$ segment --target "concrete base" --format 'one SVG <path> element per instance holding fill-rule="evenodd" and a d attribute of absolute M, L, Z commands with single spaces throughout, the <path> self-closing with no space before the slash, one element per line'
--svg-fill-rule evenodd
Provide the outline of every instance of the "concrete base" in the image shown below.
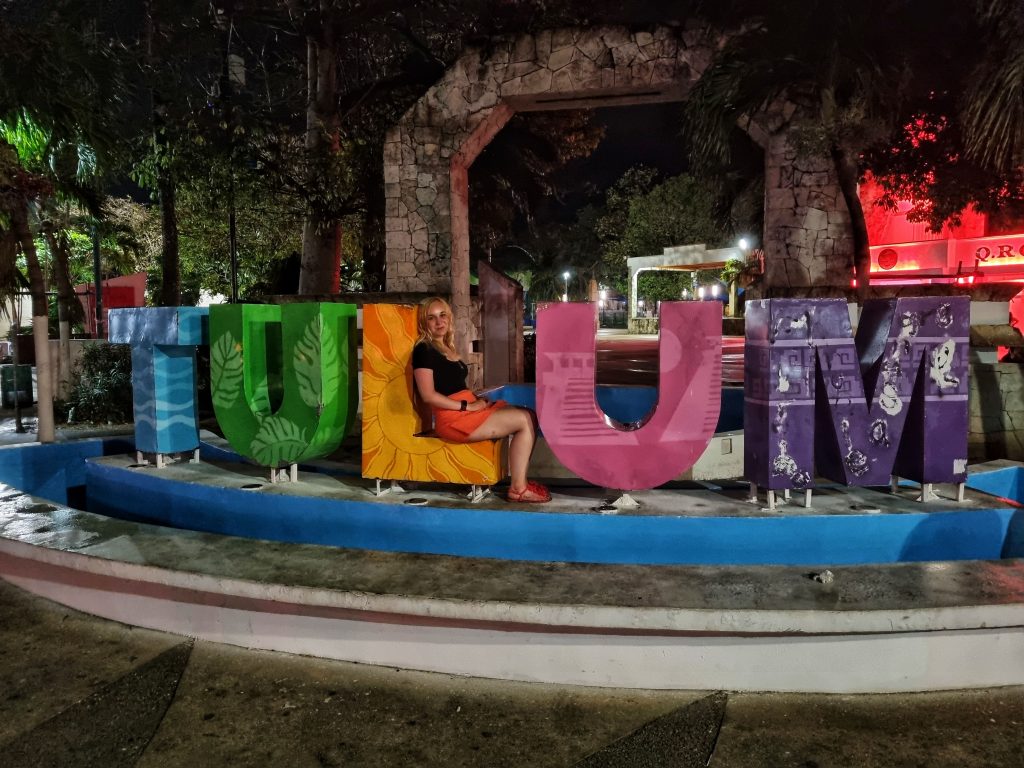
<path fill-rule="evenodd" d="M 831 568 L 832 580 L 815 580 L 806 568 L 637 566 L 518 562 L 339 549 L 217 536 L 114 520 L 45 503 L 8 491 L 0 508 L 0 576 L 19 587 L 77 609 L 113 620 L 223 643 L 374 664 L 490 678 L 613 687 L 853 693 L 932 690 L 1024 684 L 1024 562 L 1018 560 L 911 563 Z"/>
<path fill-rule="evenodd" d="M 66 582 L 54 579 L 52 569 L 33 569 L 4 556 L 0 560 L 4 578 L 19 587 L 82 611 L 126 623 L 232 645 L 385 666 L 497 679 L 624 688 L 855 693 L 917 691 L 1024 684 L 1024 632 L 1019 625 L 1004 628 L 802 637 L 751 634 L 711 636 L 632 634 L 628 629 L 562 632 L 550 626 L 515 632 L 503 621 L 473 620 L 471 627 L 398 613 L 333 611 L 303 602 L 282 601 L 274 594 L 282 588 L 264 584 L 264 599 L 245 598 L 222 591 L 205 592 L 129 580 L 84 587 L 81 571 Z"/>

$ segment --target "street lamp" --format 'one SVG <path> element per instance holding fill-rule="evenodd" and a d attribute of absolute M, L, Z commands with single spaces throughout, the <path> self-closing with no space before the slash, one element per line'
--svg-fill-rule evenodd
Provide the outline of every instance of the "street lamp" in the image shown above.
<path fill-rule="evenodd" d="M 743 251 L 747 251 L 749 247 L 749 241 L 746 237 L 741 237 L 738 242 L 738 247 Z"/>
<path fill-rule="evenodd" d="M 564 288 L 563 301 L 566 302 L 568 301 L 568 281 L 570 274 L 567 270 L 562 275 L 564 283 Z"/>
<path fill-rule="evenodd" d="M 701 286 L 697 288 L 697 293 L 699 300 L 703 301 L 705 296 L 705 286 Z"/>

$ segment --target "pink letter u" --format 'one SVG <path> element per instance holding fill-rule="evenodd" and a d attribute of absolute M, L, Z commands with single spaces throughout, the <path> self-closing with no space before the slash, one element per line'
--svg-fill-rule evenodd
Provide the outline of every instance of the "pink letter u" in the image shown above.
<path fill-rule="evenodd" d="M 638 490 L 656 487 L 675 478 L 695 463 L 707 446 L 717 425 L 721 396 L 721 304 L 716 302 L 663 302 L 660 317 L 658 401 L 652 413 L 637 425 L 622 424 L 608 417 L 597 404 L 595 389 L 595 345 L 596 305 L 583 303 L 549 303 L 538 311 L 537 366 L 537 408 L 541 430 L 553 452 L 564 466 L 585 480 L 599 486 L 623 490 Z"/>

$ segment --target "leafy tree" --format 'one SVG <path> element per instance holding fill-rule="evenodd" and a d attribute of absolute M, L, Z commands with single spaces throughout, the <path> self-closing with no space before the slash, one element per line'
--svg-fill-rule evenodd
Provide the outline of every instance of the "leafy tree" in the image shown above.
<path fill-rule="evenodd" d="M 932 101 L 928 110 L 913 116 L 893 139 L 869 149 L 863 160 L 885 192 L 878 203 L 893 210 L 901 201 L 913 201 L 907 215 L 909 220 L 927 222 L 932 231 L 938 231 L 948 222 L 959 224 L 961 212 L 970 207 L 990 215 L 1017 218 L 1024 214 L 1024 169 L 1020 168 L 1001 174 L 975 160 L 966 148 L 961 123 L 947 115 L 955 115 L 951 98 Z"/>
<path fill-rule="evenodd" d="M 485 254 L 512 237 L 519 220 L 531 221 L 544 204 L 563 199 L 569 187 L 577 183 L 563 172 L 572 161 L 589 157 L 604 137 L 604 126 L 596 121 L 592 112 L 583 109 L 519 114 L 514 116 L 471 167 L 470 202 L 470 229 L 471 247 L 477 253 Z"/>
<path fill-rule="evenodd" d="M 925 221 L 936 232 L 947 222 L 958 223 L 961 212 L 970 206 L 987 214 L 994 223 L 1019 221 L 1024 211 L 1024 61 L 1019 45 L 1010 43 L 1024 33 L 1024 10 L 1019 4 L 985 0 L 973 3 L 959 4 L 957 26 L 967 27 L 982 43 L 941 56 L 941 50 L 914 69 L 916 84 L 904 115 L 893 134 L 864 153 L 863 162 L 886 192 L 880 203 L 893 208 L 900 201 L 911 200 L 910 220 Z M 941 39 L 943 32 L 934 28 L 938 22 L 922 19 L 928 34 Z"/>
<path fill-rule="evenodd" d="M 664 248 L 679 245 L 701 243 L 714 247 L 722 244 L 730 235 L 715 216 L 718 198 L 711 186 L 685 173 L 650 187 L 648 191 L 635 194 L 655 178 L 647 169 L 635 169 L 624 176 L 608 193 L 608 213 L 596 227 L 604 243 L 603 255 L 606 279 L 621 293 L 626 293 L 628 276 L 626 260 L 633 257 L 660 254 Z M 687 285 L 685 276 L 657 277 L 676 298 Z"/>
<path fill-rule="evenodd" d="M 112 48 L 106 39 L 88 33 L 80 14 L 88 5 L 57 1 L 46 7 L 27 2 L 8 2 L 0 19 L 0 125 L 4 126 L 0 149 L 0 242 L 16 242 L 16 248 L 4 247 L 0 251 L 7 259 L 20 250 L 26 261 L 33 302 L 33 329 L 39 385 L 39 440 L 46 443 L 55 439 L 50 378 L 46 284 L 30 225 L 35 213 L 54 194 L 54 182 L 29 167 L 42 155 L 59 162 L 64 147 L 87 148 L 101 155 L 113 154 L 116 149 L 108 111 L 116 109 L 124 94 Z M 15 268 L 8 262 L 0 272 L 11 273 Z"/>

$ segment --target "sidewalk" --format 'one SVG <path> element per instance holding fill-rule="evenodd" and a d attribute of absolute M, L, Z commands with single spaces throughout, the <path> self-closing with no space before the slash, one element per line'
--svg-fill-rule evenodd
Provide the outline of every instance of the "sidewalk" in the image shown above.
<path fill-rule="evenodd" d="M 763 766 L 886 766 L 1021 766 L 1024 689 L 880 696 L 741 695 L 602 690 L 474 680 L 236 649 L 128 627 L 78 614 L 0 583 L 0 740 L 5 766 L 192 768 L 211 766 L 552 766 L 706 766 L 732 768 Z"/>

